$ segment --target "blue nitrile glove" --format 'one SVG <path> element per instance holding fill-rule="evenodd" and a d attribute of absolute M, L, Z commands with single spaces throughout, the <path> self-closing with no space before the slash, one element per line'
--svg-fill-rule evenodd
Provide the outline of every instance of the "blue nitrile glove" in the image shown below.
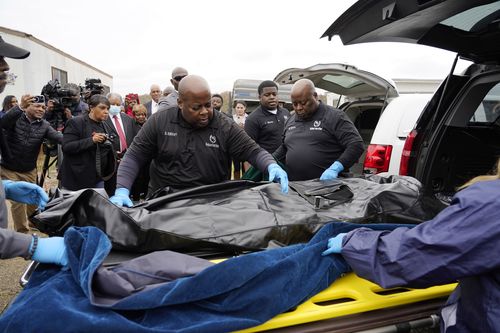
<path fill-rule="evenodd" d="M 285 194 L 289 193 L 288 192 L 288 176 L 286 172 L 276 163 L 273 163 L 268 166 L 269 181 L 279 180 L 281 187 L 281 192 Z"/>
<path fill-rule="evenodd" d="M 4 187 L 6 199 L 16 201 L 22 203 L 33 205 L 37 205 L 39 210 L 42 211 L 45 207 L 49 199 L 49 198 L 45 191 L 39 186 L 35 184 L 24 181 L 19 181 L 3 180 L 2 182 Z"/>
<path fill-rule="evenodd" d="M 129 196 L 130 192 L 128 189 L 124 188 L 117 188 L 115 192 L 115 195 L 110 198 L 110 201 L 114 204 L 120 207 L 124 206 L 128 207 L 132 207 L 134 205 L 133 204 Z"/>
<path fill-rule="evenodd" d="M 321 254 L 324 256 L 328 255 L 333 253 L 340 254 L 342 249 L 342 244 L 344 237 L 347 233 L 339 233 L 337 236 L 333 237 L 328 240 L 327 250 L 326 250 Z"/>
<path fill-rule="evenodd" d="M 337 175 L 344 170 L 344 166 L 338 161 L 335 161 L 330 167 L 323 172 L 320 178 L 320 180 L 328 180 L 335 179 L 339 176 Z"/>
<path fill-rule="evenodd" d="M 68 257 L 63 237 L 51 237 L 47 238 L 38 238 L 38 244 L 32 257 L 33 260 L 42 263 L 46 263 L 55 264 L 63 266 L 68 266 Z M 33 240 L 30 246 L 30 251 L 33 244 Z"/>

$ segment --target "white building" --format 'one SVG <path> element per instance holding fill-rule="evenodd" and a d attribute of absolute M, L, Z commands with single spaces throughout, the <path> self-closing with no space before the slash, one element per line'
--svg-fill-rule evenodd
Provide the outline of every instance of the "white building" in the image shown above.
<path fill-rule="evenodd" d="M 30 57 L 21 60 L 13 59 L 6 59 L 10 68 L 10 72 L 17 76 L 14 84 L 8 84 L 0 97 L 0 104 L 6 95 L 13 95 L 20 99 L 22 95 L 28 93 L 34 95 L 38 95 L 49 80 L 58 79 L 61 85 L 69 82 L 84 85 L 85 80 L 89 78 L 99 78 L 105 87 L 107 93 L 113 88 L 113 77 L 109 74 L 90 65 L 44 42 L 29 34 L 0 26 L 0 34 L 6 42 L 30 51 Z"/>

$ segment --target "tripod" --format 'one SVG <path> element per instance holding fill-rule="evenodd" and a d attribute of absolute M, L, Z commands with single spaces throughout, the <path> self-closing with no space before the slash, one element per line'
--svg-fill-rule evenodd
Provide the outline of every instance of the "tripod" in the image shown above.
<path fill-rule="evenodd" d="M 45 141 L 43 144 L 43 151 L 45 155 L 42 170 L 40 177 L 37 182 L 40 187 L 43 187 L 44 182 L 50 167 L 57 162 L 60 162 L 56 165 L 59 166 L 62 161 L 62 153 L 60 145 L 52 143 Z"/>

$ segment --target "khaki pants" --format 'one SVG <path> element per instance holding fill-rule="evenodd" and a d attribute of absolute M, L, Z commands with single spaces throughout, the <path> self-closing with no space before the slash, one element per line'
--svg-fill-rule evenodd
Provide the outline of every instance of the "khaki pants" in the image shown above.
<path fill-rule="evenodd" d="M 14 225 L 14 229 L 19 232 L 26 233 L 30 230 L 27 217 L 34 213 L 37 208 L 37 205 L 28 205 L 12 201 L 11 200 L 11 213 Z M 1 178 L 5 180 L 20 181 L 24 181 L 32 183 L 36 183 L 37 171 L 36 169 L 26 172 L 17 172 L 1 167 Z"/>

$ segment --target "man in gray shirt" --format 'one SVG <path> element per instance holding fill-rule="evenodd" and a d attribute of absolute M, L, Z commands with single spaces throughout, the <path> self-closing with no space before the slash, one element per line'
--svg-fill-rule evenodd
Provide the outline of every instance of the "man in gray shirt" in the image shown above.
<path fill-rule="evenodd" d="M 175 90 L 166 97 L 160 97 L 159 102 L 158 111 L 163 111 L 177 106 L 177 100 L 179 96 L 178 91 L 178 87 L 180 82 L 184 77 L 188 75 L 188 71 L 181 67 L 177 67 L 173 69 L 171 76 L 172 76 L 170 81 L 172 84 Z"/>

